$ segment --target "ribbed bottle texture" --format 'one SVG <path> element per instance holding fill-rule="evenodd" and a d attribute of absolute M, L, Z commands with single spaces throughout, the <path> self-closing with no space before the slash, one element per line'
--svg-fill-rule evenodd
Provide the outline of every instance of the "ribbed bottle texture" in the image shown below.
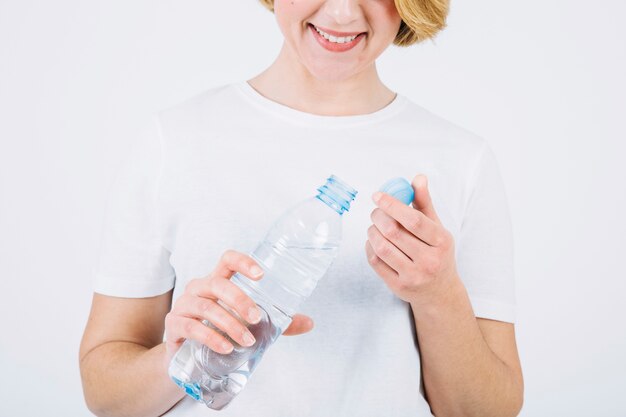
<path fill-rule="evenodd" d="M 337 255 L 342 236 L 341 220 L 343 213 L 349 211 L 351 202 L 356 197 L 357 191 L 332 174 L 325 184 L 317 189 L 318 194 L 295 205 L 276 220 L 262 241 L 250 255 L 264 270 L 264 276 L 257 282 L 235 273 L 231 280 L 252 298 L 262 310 L 263 316 L 258 324 L 248 324 L 240 318 L 257 340 L 251 347 L 241 346 L 226 334 L 205 320 L 204 324 L 211 327 L 227 338 L 235 348 L 230 354 L 220 354 L 194 340 L 186 340 L 173 358 L 169 368 L 170 377 L 193 398 L 206 404 L 209 408 L 220 410 L 227 406 L 244 387 L 265 351 L 287 328 L 300 305 L 312 292 L 331 265 Z M 238 317 L 235 312 L 219 301 L 222 306 Z"/>

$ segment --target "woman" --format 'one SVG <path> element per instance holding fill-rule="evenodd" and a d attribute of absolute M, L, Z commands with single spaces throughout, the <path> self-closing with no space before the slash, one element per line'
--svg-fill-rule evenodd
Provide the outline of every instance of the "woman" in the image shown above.
<path fill-rule="evenodd" d="M 194 339 L 219 352 L 230 352 L 232 343 L 199 321 L 206 318 L 243 346 L 253 343 L 245 327 L 215 301 L 221 300 L 252 324 L 256 305 L 229 280 L 236 271 L 250 279 L 261 279 L 249 254 L 269 227 L 268 221 L 313 192 L 331 174 L 336 174 L 364 195 L 371 197 L 383 181 L 396 176 L 411 177 L 416 199 L 408 207 L 384 194 L 377 201 L 357 198 L 345 220 L 340 255 L 284 334 L 269 349 L 243 391 L 220 413 L 224 416 L 431 416 L 515 416 L 522 406 L 523 385 L 514 332 L 512 231 L 506 198 L 495 157 L 486 141 L 436 116 L 386 87 L 377 75 L 375 60 L 392 43 L 403 47 L 432 37 L 445 26 L 447 0 L 280 0 L 263 2 L 274 13 L 285 40 L 277 59 L 257 77 L 211 89 L 156 114 L 136 142 L 134 151 L 116 178 L 108 208 L 91 312 L 81 345 L 80 366 L 87 405 L 96 415 L 187 416 L 215 413 L 184 394 L 168 377 L 166 366 L 185 338 Z"/>

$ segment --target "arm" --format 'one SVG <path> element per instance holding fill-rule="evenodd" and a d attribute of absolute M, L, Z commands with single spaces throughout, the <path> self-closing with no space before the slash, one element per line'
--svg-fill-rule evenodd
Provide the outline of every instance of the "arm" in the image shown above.
<path fill-rule="evenodd" d="M 85 399 L 88 409 L 98 416 L 158 416 L 163 414 L 184 397 L 184 393 L 168 378 L 165 345 L 162 341 L 164 330 L 164 319 L 170 309 L 173 290 L 168 293 L 151 298 L 124 298 L 107 296 L 94 293 L 92 307 L 80 347 L 80 369 Z"/>
<path fill-rule="evenodd" d="M 176 300 L 171 311 L 173 290 L 160 296 L 145 298 L 123 298 L 94 294 L 92 308 L 80 348 L 80 367 L 84 393 L 88 408 L 97 416 L 161 416 L 185 396 L 184 391 L 169 379 L 168 368 L 169 362 L 185 339 L 192 338 L 220 353 L 229 353 L 222 348 L 225 341 L 232 348 L 231 339 L 244 346 L 249 346 L 243 336 L 247 328 L 215 301 L 222 300 L 241 317 L 245 317 L 251 323 L 257 322 L 249 314 L 250 309 L 256 309 L 256 303 L 229 279 L 236 271 L 255 280 L 261 279 L 262 275 L 254 275 L 250 267 L 258 264 L 248 255 L 228 249 L 223 255 L 214 271 L 206 277 L 192 280 L 188 283 L 183 294 Z M 302 334 L 313 329 L 313 321 L 305 315 L 295 314 L 292 321 L 283 334 L 288 336 Z M 227 334 L 229 339 L 200 323 L 205 318 Z M 166 328 L 169 345 L 162 341 Z"/>
<path fill-rule="evenodd" d="M 517 416 L 522 406 L 523 398 L 523 378 L 515 340 L 514 324 L 499 321 L 475 318 L 468 296 L 462 283 L 457 278 L 446 295 L 436 302 L 427 306 L 412 305 L 413 313 L 420 351 L 426 395 L 435 416 L 465 416 L 496 417 Z"/>
<path fill-rule="evenodd" d="M 465 287 L 457 271 L 454 238 L 443 226 L 433 206 L 424 176 L 419 175 L 414 179 L 415 199 L 411 208 L 383 192 L 372 197 L 378 206 L 370 215 L 374 224 L 368 230 L 368 240 L 365 248 L 370 265 L 398 297 L 411 305 L 421 356 L 426 395 L 435 415 L 443 417 L 454 416 L 507 417 L 519 414 L 523 397 L 523 383 L 512 323 L 476 318 Z M 471 255 L 485 262 L 489 255 Z"/>

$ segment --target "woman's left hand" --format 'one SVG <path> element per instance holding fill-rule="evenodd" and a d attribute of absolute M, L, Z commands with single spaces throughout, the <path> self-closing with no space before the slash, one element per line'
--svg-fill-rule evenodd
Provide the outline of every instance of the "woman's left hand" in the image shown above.
<path fill-rule="evenodd" d="M 456 267 L 454 239 L 451 233 L 445 229 L 434 209 L 428 189 L 427 178 L 423 175 L 417 175 L 412 182 L 415 195 L 412 208 L 388 194 L 377 192 L 372 197 L 377 206 L 371 213 L 371 219 L 374 224 L 368 228 L 365 248 L 369 264 L 385 282 L 392 292 L 407 303 L 428 304 L 441 298 L 451 286 L 459 280 Z M 376 202 L 376 195 L 380 195 L 380 199 Z"/>

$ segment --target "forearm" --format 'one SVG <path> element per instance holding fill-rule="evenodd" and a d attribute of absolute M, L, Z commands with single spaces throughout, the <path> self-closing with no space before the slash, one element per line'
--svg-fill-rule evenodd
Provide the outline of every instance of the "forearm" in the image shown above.
<path fill-rule="evenodd" d="M 514 372 L 492 352 L 483 337 L 475 317 L 466 291 L 460 279 L 456 279 L 450 290 L 435 303 L 425 305 L 411 302 L 420 351 L 425 389 L 428 400 L 434 414 L 439 417 L 458 416 L 502 417 L 518 415 L 522 402 L 521 381 L 517 380 Z"/>
<path fill-rule="evenodd" d="M 160 344 L 150 349 L 132 342 L 109 342 L 94 349 L 81 360 L 80 367 L 86 403 L 90 410 L 98 416 L 130 416 L 137 417 L 162 415 L 183 398 L 184 394 L 169 378 L 167 371 L 165 344 Z"/>

